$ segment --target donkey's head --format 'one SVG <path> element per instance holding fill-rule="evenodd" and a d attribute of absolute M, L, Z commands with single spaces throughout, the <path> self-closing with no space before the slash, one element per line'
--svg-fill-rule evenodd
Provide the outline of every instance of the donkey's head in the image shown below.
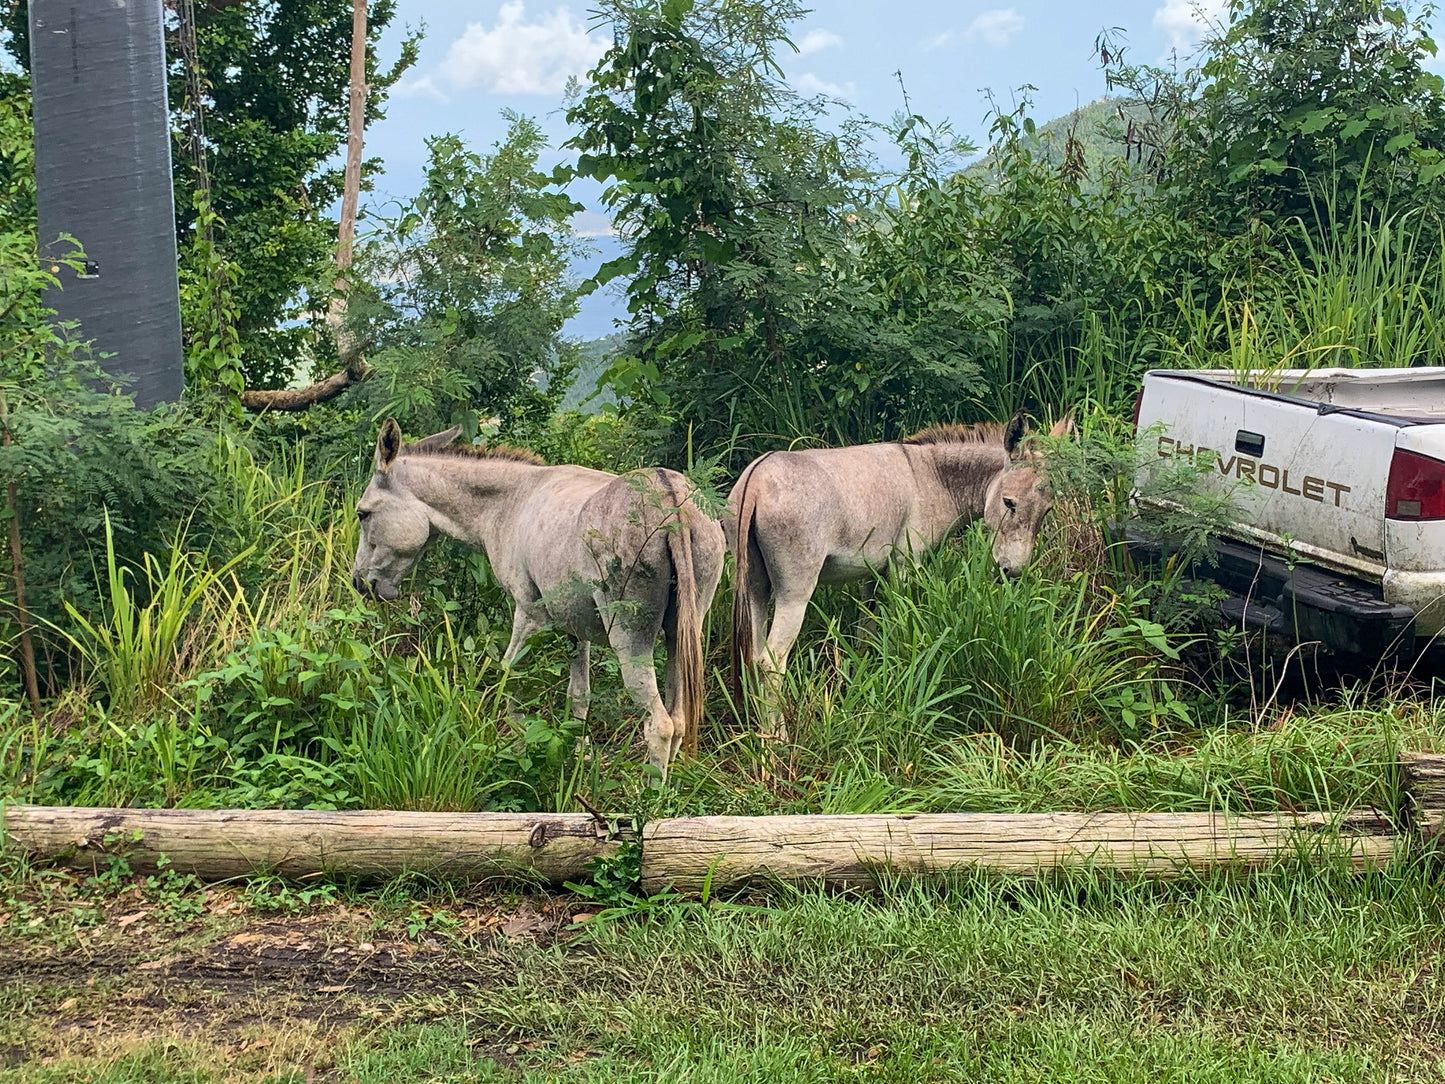
<path fill-rule="evenodd" d="M 1011 418 L 1005 429 L 1004 445 L 1009 457 L 1008 465 L 994 478 L 986 493 L 984 516 L 985 525 L 993 532 L 993 556 L 1003 573 L 1011 578 L 1019 577 L 1031 562 L 1044 517 L 1053 505 L 1054 495 L 1045 470 L 1041 454 L 1026 445 L 1027 425 L 1024 413 L 1020 411 Z M 1051 428 L 1049 436 L 1062 437 L 1073 431 L 1072 418 L 1068 414 Z"/>
<path fill-rule="evenodd" d="M 358 591 L 385 599 L 395 599 L 400 583 L 414 568 L 432 533 L 432 518 L 429 508 L 394 473 L 393 468 L 403 449 L 402 435 L 396 420 L 388 419 L 381 428 L 375 451 L 373 476 L 357 506 L 359 541 L 352 572 L 352 582 Z M 460 432 L 460 426 L 416 442 L 409 449 L 424 450 L 449 445 Z"/>

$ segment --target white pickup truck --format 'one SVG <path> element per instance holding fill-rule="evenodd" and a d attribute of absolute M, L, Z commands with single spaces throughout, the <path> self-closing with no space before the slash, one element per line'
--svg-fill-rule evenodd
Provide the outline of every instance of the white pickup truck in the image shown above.
<path fill-rule="evenodd" d="M 1201 562 L 1196 571 L 1220 583 L 1232 596 L 1220 606 L 1226 618 L 1344 653 L 1379 656 L 1407 652 L 1445 627 L 1445 368 L 1284 370 L 1244 375 L 1230 370 L 1159 370 L 1146 373 L 1136 419 L 1145 461 L 1189 459 L 1200 469 L 1200 484 L 1228 494 L 1236 511 L 1227 537 L 1216 540 L 1217 563 Z M 1147 556 L 1158 551 L 1148 536 L 1129 531 L 1130 545 Z"/>

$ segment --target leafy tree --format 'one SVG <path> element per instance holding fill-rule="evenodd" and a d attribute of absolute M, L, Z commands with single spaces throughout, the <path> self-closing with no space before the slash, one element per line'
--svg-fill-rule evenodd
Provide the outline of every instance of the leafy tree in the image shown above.
<path fill-rule="evenodd" d="M 1067 133 L 1057 158 L 1038 146 L 1027 100 L 1011 111 L 996 110 L 992 129 L 992 183 L 952 212 L 966 243 L 998 273 L 1011 304 L 1004 341 L 983 365 L 995 417 L 1021 405 L 1056 414 L 1087 399 L 1113 409 L 1131 401 L 1139 373 L 1158 356 L 1160 333 L 1175 321 L 1179 301 L 1196 291 L 1198 236 L 1190 222 L 1178 220 L 1128 161 L 1116 156 L 1087 161 L 1080 141 Z M 950 191 L 966 193 L 961 177 L 952 179 Z"/>
<path fill-rule="evenodd" d="M 1180 74 L 1126 63 L 1107 37 L 1100 40 L 1110 81 L 1131 91 L 1151 109 L 1155 123 L 1137 126 L 1172 211 L 1220 238 L 1250 237 L 1277 244 L 1299 226 L 1327 246 L 1333 226 L 1359 211 L 1365 221 L 1379 221 L 1390 212 L 1417 206 L 1440 211 L 1439 179 L 1445 171 L 1445 81 L 1424 66 L 1437 49 L 1426 28 L 1434 9 L 1428 5 L 1413 14 L 1388 0 L 1231 0 L 1226 24 L 1206 38 L 1201 65 Z"/>
<path fill-rule="evenodd" d="M 785 27 L 803 13 L 796 3 L 771 4 L 744 0 L 667 0 L 662 3 L 615 1 L 603 9 L 618 27 L 617 42 L 598 63 L 586 93 L 567 113 L 579 130 L 568 146 L 580 152 L 574 173 L 605 183 L 604 198 L 630 248 L 597 275 L 597 285 L 626 275 L 632 349 L 611 371 L 618 394 L 642 398 L 683 434 L 690 426 L 706 445 L 723 442 L 734 429 L 775 439 L 822 431 L 839 438 L 876 426 L 872 385 L 859 389 L 857 364 L 842 355 L 863 347 L 865 321 L 845 305 L 836 282 L 851 259 L 849 211 L 869 177 L 860 164 L 855 138 L 821 133 L 814 123 L 821 105 L 796 99 L 781 80 L 775 50 L 788 45 Z M 849 301 L 867 305 L 867 293 L 857 290 Z M 733 418 L 718 408 L 734 403 Z"/>
<path fill-rule="evenodd" d="M 336 222 L 328 213 L 341 193 L 342 171 L 331 163 L 346 140 L 352 0 L 265 0 L 257 3 L 205 0 L 195 4 L 197 54 L 204 87 L 204 140 L 211 187 L 211 203 L 223 258 L 235 264 L 230 287 L 236 309 L 234 324 L 247 387 L 277 387 L 287 382 L 319 330 L 295 319 L 306 317 L 308 288 L 321 281 L 336 243 Z M 191 122 L 182 52 L 173 39 L 168 46 L 178 237 L 184 263 L 212 261 L 214 253 L 191 244 L 198 213 L 195 168 L 187 149 L 187 127 Z M 387 91 L 416 59 L 417 37 L 407 38 L 396 65 L 381 69 L 374 48 L 395 15 L 395 0 L 371 0 L 368 14 L 367 123 L 382 118 Z M 17 0 L 5 15 L 6 46 L 20 64 L 28 69 L 28 1 Z M 205 278 L 204 269 L 189 267 L 192 277 Z"/>
<path fill-rule="evenodd" d="M 816 102 L 798 101 L 779 80 L 775 58 L 797 9 L 728 0 L 619 3 L 608 10 L 623 32 L 592 74 L 591 89 L 571 111 L 580 174 L 601 180 L 630 250 L 598 278 L 629 274 L 630 348 L 610 372 L 616 389 L 671 421 L 674 434 L 712 447 L 737 437 L 748 452 L 801 436 L 843 443 L 891 438 L 930 421 L 1006 414 L 1018 406 L 1059 407 L 1086 395 L 1116 404 L 1149 352 L 1146 312 L 1178 288 L 1180 262 L 1160 259 L 1185 234 L 1148 203 L 1133 168 L 1102 166 L 1090 177 L 1076 140 L 1068 139 L 1058 164 L 1041 154 L 1024 114 L 998 113 L 990 171 L 980 176 L 953 170 L 962 147 L 946 127 L 904 114 L 891 132 L 909 162 L 897 181 L 882 185 L 859 152 L 857 127 L 834 135 L 820 129 Z"/>
<path fill-rule="evenodd" d="M 511 114 L 508 135 L 487 156 L 471 151 L 455 134 L 430 138 L 426 179 L 419 194 L 392 216 L 384 216 L 358 249 L 358 277 L 371 285 L 353 287 L 356 334 L 367 343 L 375 375 L 361 388 L 372 415 L 397 415 L 411 432 L 432 432 L 459 422 L 475 436 L 479 416 L 496 416 L 504 431 L 541 422 L 552 413 L 575 365 L 575 349 L 561 339 L 561 327 L 576 311 L 577 290 L 570 276 L 571 261 L 580 249 L 570 230 L 570 217 L 581 208 L 536 167 L 545 140 L 534 120 Z"/>

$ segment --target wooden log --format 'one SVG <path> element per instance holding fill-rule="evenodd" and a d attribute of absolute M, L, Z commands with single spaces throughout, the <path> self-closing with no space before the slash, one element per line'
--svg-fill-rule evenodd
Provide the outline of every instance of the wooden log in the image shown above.
<path fill-rule="evenodd" d="M 623 834 L 610 834 L 587 814 L 437 813 L 378 811 L 221 810 L 88 808 L 9 805 L 0 810 L 0 846 L 43 860 L 85 869 L 101 866 L 108 854 L 123 853 L 135 870 L 153 869 L 163 854 L 170 868 L 212 881 L 272 872 L 295 878 L 322 873 L 384 878 L 410 870 L 462 879 L 511 879 L 555 882 L 585 879 L 590 859 L 615 854 Z"/>
<path fill-rule="evenodd" d="M 1205 813 L 1044 813 L 1015 815 L 974 814 L 867 815 L 679 818 L 650 822 L 643 831 L 642 886 L 650 894 L 670 888 L 683 893 L 699 893 L 710 876 L 713 889 L 782 880 L 823 882 L 836 885 L 867 885 L 883 870 L 933 873 L 968 868 L 1030 874 L 1068 865 L 1087 865 L 1165 876 L 1217 865 L 1252 867 L 1292 853 L 1336 853 L 1357 867 L 1382 864 L 1396 843 L 1390 825 L 1371 813 L 1239 816 Z"/>
<path fill-rule="evenodd" d="M 1425 843 L 1437 842 L 1445 833 L 1445 753 L 1403 752 L 1400 756 L 1404 810 L 1412 834 Z"/>

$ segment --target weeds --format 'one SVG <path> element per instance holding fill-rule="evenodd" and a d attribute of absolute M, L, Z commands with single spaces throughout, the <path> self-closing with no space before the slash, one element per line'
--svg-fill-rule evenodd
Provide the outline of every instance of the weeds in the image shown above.
<path fill-rule="evenodd" d="M 263 914 L 293 915 L 331 906 L 341 899 L 338 887 L 326 881 L 307 884 L 296 884 L 276 875 L 259 875 L 248 880 L 242 896 L 243 905 L 253 911 Z"/>
<path fill-rule="evenodd" d="M 925 746 L 950 735 L 990 732 L 1024 745 L 1049 738 L 1137 737 L 1158 727 L 1167 718 L 1188 724 L 1188 713 L 1169 686 L 1162 668 L 1173 652 L 1162 631 L 1139 614 L 1144 601 L 1135 594 L 1100 592 L 1085 573 L 1052 582 L 1030 575 L 1017 584 L 1002 581 L 982 531 L 974 530 L 958 543 L 882 584 L 878 590 L 875 633 L 855 641 L 834 624 L 824 642 L 808 654 L 804 677 L 792 680 L 798 741 L 826 756 L 853 747 L 877 748 L 882 758 L 897 764 L 918 763 Z"/>

